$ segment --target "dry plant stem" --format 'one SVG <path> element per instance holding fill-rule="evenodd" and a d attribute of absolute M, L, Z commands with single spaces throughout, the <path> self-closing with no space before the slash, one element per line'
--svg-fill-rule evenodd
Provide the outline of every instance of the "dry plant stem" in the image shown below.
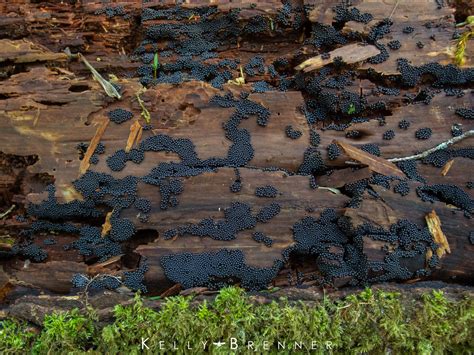
<path fill-rule="evenodd" d="M 1 214 L 0 215 L 0 219 L 2 219 L 9 215 L 16 207 L 16 205 L 12 205 L 7 211 Z"/>
<path fill-rule="evenodd" d="M 84 304 L 86 307 L 86 308 L 90 306 L 89 302 L 88 293 L 89 287 L 93 282 L 94 280 L 108 276 L 108 277 L 112 277 L 114 278 L 122 284 L 122 282 L 120 278 L 112 275 L 102 274 L 97 274 L 89 280 L 86 286 L 83 291 L 78 294 L 84 297 Z"/>
<path fill-rule="evenodd" d="M 395 158 L 387 159 L 388 161 L 393 162 L 398 162 L 410 160 L 416 160 L 421 159 L 426 157 L 430 154 L 439 150 L 445 149 L 451 145 L 452 145 L 462 140 L 471 136 L 474 136 L 474 130 L 470 130 L 459 136 L 453 138 L 447 141 L 441 143 L 436 146 L 421 153 L 414 155 L 406 157 Z"/>

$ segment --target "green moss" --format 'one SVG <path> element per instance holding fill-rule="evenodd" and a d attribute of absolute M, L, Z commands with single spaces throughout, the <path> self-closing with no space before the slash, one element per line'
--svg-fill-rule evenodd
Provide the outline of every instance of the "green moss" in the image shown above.
<path fill-rule="evenodd" d="M 142 353 L 160 353 L 160 346 L 164 348 L 161 353 L 202 353 L 204 348 L 210 354 L 230 354 L 229 342 L 232 337 L 239 346 L 234 352 L 247 354 L 249 341 L 257 352 L 291 353 L 298 352 L 325 353 L 402 353 L 413 354 L 470 353 L 474 348 L 474 302 L 472 298 L 449 300 L 440 290 L 418 296 L 369 289 L 341 300 L 324 299 L 316 303 L 293 302 L 283 299 L 266 304 L 256 304 L 241 288 L 229 287 L 220 291 L 213 302 L 192 302 L 192 297 L 171 297 L 165 300 L 160 310 L 156 311 L 144 306 L 144 299 L 137 295 L 131 305 L 114 307 L 115 321 L 101 328 L 97 326 L 93 315 L 82 315 L 76 310 L 46 317 L 43 330 L 35 339 L 33 333 L 24 332 L 25 325 L 11 321 L 5 321 L 0 332 L 0 353 L 20 353 L 19 349 L 30 349 L 33 354 L 56 354 L 88 352 L 96 354 L 111 353 L 137 354 Z M 145 339 L 149 350 L 142 352 L 141 339 Z M 227 342 L 220 348 L 212 343 L 219 341 Z M 174 340 L 178 349 L 174 350 Z"/>
<path fill-rule="evenodd" d="M 28 329 L 25 323 L 12 320 L 0 320 L 0 354 L 19 354 L 26 349 L 30 348 L 34 340 L 36 334 L 29 330 Z"/>
<path fill-rule="evenodd" d="M 82 315 L 76 308 L 74 310 L 62 313 L 47 315 L 44 320 L 43 329 L 33 346 L 32 351 L 33 354 L 68 354 L 81 352 L 92 344 L 92 340 L 95 334 L 94 318 L 90 315 Z"/>

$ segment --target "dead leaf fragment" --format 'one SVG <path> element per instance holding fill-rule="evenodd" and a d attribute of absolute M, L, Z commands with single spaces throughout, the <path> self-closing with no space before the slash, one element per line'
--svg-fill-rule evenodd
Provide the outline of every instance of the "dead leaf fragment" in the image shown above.
<path fill-rule="evenodd" d="M 380 157 L 375 156 L 364 151 L 360 149 L 350 145 L 342 142 L 334 141 L 334 143 L 338 144 L 344 151 L 349 157 L 363 164 L 368 166 L 369 169 L 380 174 L 388 176 L 396 176 L 402 178 L 406 177 L 404 173 L 394 164 Z"/>

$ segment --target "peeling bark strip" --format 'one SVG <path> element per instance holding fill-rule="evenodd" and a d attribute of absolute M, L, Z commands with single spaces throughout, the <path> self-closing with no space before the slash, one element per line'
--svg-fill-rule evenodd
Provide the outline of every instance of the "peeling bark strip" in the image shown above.
<path fill-rule="evenodd" d="M 334 58 L 340 57 L 344 63 L 351 64 L 361 62 L 380 53 L 380 52 L 375 46 L 371 45 L 367 45 L 363 46 L 359 44 L 352 44 L 334 50 L 328 53 L 330 58 L 323 59 L 323 55 L 317 56 L 309 59 L 298 65 L 295 69 L 298 70 L 303 70 L 304 72 L 308 72 L 316 70 L 328 64 L 333 62 Z"/>
<path fill-rule="evenodd" d="M 335 141 L 335 143 L 342 147 L 346 154 L 351 158 L 363 164 L 368 166 L 369 169 L 380 174 L 388 176 L 396 176 L 401 178 L 405 178 L 405 174 L 394 164 L 384 159 L 375 156 L 356 148 L 349 145 L 341 142 Z"/>
<path fill-rule="evenodd" d="M 132 176 L 137 179 L 137 195 L 113 196 L 108 204 L 121 203 L 116 210 L 102 205 L 98 215 L 64 218 L 71 228 L 94 227 L 74 232 L 43 230 L 34 234 L 34 243 L 48 254 L 45 262 L 35 263 L 27 252 L 0 259 L 0 298 L 17 298 L 18 286 L 69 294 L 73 275 L 82 273 L 90 281 L 109 275 L 124 286 L 127 274 L 135 281 L 143 277 L 149 294 L 174 295 L 184 288 L 172 267 L 165 270 L 166 257 L 185 254 L 188 262 L 175 266 L 198 278 L 210 264 L 216 265 L 213 282 L 238 259 L 239 277 L 222 277 L 223 281 L 252 284 L 249 275 L 265 275 L 272 286 L 317 285 L 330 280 L 336 288 L 363 280 L 418 280 L 431 272 L 431 279 L 473 282 L 473 245 L 468 241 L 474 222 L 439 196 L 428 195 L 434 202 L 421 201 L 416 188 L 425 185 L 455 185 L 473 200 L 469 174 L 474 168 L 473 159 L 455 152 L 472 148 L 474 121 L 455 115 L 455 109 L 472 107 L 471 84 L 432 86 L 433 78 L 424 77 L 413 87 L 401 83 L 396 59 L 403 58 L 415 66 L 450 63 L 455 10 L 446 6 L 438 10 L 435 1 L 395 2 L 359 1 L 355 7 L 374 16 L 368 23 L 340 20 L 341 37 L 324 36 L 321 48 L 317 48 L 310 21 L 328 27 L 334 23 L 334 1 L 317 1 L 308 16 L 287 10 L 289 6 L 273 0 L 264 4 L 258 1 L 256 8 L 244 2 L 220 3 L 208 20 L 230 21 L 215 49 L 199 53 L 207 37 L 192 40 L 204 65 L 225 66 L 224 59 L 239 59 L 234 68 L 220 68 L 222 76 L 213 77 L 208 66 L 183 69 L 179 81 L 171 68 L 184 57 L 165 48 L 174 35 L 158 25 L 200 24 L 200 17 L 142 19 L 142 9 L 174 11 L 174 3 L 130 1 L 124 7 L 130 18 L 93 14 L 104 6 L 94 1 L 79 5 L 11 2 L 0 5 L 0 106 L 0 211 L 6 211 L 13 204 L 19 207 L 0 221 L 0 229 L 13 240 L 28 241 L 18 233 L 33 224 L 33 219 L 20 222 L 29 202 L 39 203 L 49 197 L 44 188 L 53 182 L 58 189 L 49 193 L 67 208 L 82 210 L 80 203 L 91 202 L 72 187 L 73 181 L 87 173 L 106 174 L 116 181 Z M 184 160 L 173 149 L 150 149 L 137 157 L 142 143 L 156 136 L 165 138 L 157 144 L 190 142 L 199 161 L 184 167 L 207 170 L 181 177 L 175 164 Z M 87 230 L 91 239 L 97 231 L 102 242 L 132 230 L 133 237 L 103 246 L 117 254 L 104 261 L 90 251 L 71 248 Z M 121 87 L 121 102 L 108 97 L 81 61 L 68 61 L 64 47 L 80 52 L 106 81 L 112 73 Z M 234 204 L 248 205 L 256 226 L 236 231 L 224 223 L 230 211 L 239 211 L 238 226 L 247 220 Z M 244 156 L 249 150 L 236 150 L 247 132 L 252 150 L 247 164 L 221 164 L 233 150 Z M 239 122 L 237 131 L 225 131 L 231 117 L 240 118 L 248 108 L 271 112 L 264 123 L 252 114 Z M 389 13 L 394 23 L 382 39 L 361 45 Z M 107 113 L 118 108 L 132 112 L 134 122 L 108 125 Z M 151 43 L 157 43 L 160 63 L 155 85 L 146 76 L 148 61 L 157 51 Z M 128 158 L 122 170 L 113 172 L 107 160 L 119 150 Z M 424 241 L 404 239 L 403 228 L 440 245 L 435 253 Z M 178 175 L 147 180 L 160 163 Z M 378 64 L 367 60 L 382 53 L 382 44 L 391 56 Z M 89 162 L 100 141 L 106 146 L 95 165 Z M 431 139 L 416 139 L 415 131 L 430 127 Z M 433 151 L 446 161 L 421 164 Z M 221 106 L 210 99 L 230 93 L 234 96 Z M 0 258 L 13 247 L 0 237 Z M 330 156 L 327 147 L 336 141 L 343 151 Z M 232 232 L 219 239 L 214 232 L 226 225 Z M 204 11 L 200 5 L 184 3 L 185 11 Z M 231 40 L 224 33 L 230 28 L 243 32 Z M 356 236 L 350 233 L 369 224 L 380 229 L 368 229 Z M 214 257 L 224 250 L 231 257 L 223 263 Z M 368 167 L 354 168 L 345 163 L 351 158 Z M 241 6 L 242 12 L 230 19 L 227 10 Z M 241 76 L 245 76 L 245 85 L 225 84 Z M 98 200 L 103 186 L 89 183 Z M 179 192 L 162 205 L 172 186 Z M 141 46 L 140 40 L 151 34 L 158 37 Z M 384 180 L 380 175 L 397 176 L 396 182 Z M 393 131 L 392 140 L 384 139 L 385 131 Z M 86 152 L 76 150 L 81 144 L 89 144 Z M 319 109 L 322 113 L 318 120 L 310 115 Z M 403 33 L 406 26 L 414 27 L 413 33 Z M 392 164 L 409 161 L 403 169 Z M 188 41 L 180 37 L 175 49 Z M 472 67 L 471 54 L 465 66 Z M 345 64 L 332 62 L 338 56 Z M 34 163 L 24 163 L 35 154 Z M 121 189 L 113 184 L 112 194 Z"/>

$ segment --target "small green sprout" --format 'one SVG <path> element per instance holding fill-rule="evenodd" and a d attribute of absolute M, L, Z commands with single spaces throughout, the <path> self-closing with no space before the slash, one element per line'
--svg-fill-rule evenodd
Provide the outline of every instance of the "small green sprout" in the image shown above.
<path fill-rule="evenodd" d="M 159 62 L 159 57 L 157 52 L 155 52 L 154 56 L 153 65 L 154 75 L 154 79 L 158 78 L 157 77 L 157 71 L 160 65 Z"/>
<path fill-rule="evenodd" d="M 456 24 L 456 27 L 461 27 L 466 25 L 473 24 L 474 22 L 474 15 L 471 15 L 467 17 L 465 21 L 460 23 Z"/>
<path fill-rule="evenodd" d="M 273 19 L 269 16 L 268 17 L 270 23 L 270 27 L 271 31 L 274 31 L 275 27 L 274 29 L 274 23 Z"/>
<path fill-rule="evenodd" d="M 355 113 L 356 111 L 355 105 L 352 103 L 351 102 L 347 111 L 347 114 L 351 115 Z"/>

